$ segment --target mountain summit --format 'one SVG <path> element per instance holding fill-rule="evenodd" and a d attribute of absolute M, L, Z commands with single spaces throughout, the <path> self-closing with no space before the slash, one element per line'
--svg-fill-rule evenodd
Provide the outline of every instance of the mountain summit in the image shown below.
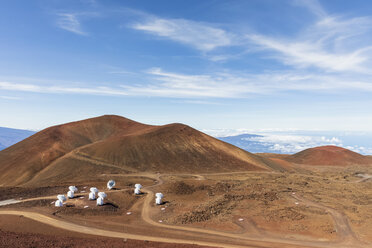
<path fill-rule="evenodd" d="M 319 146 L 321 147 L 310 148 L 287 157 L 286 160 L 290 162 L 298 164 L 315 165 L 338 165 L 342 166 L 353 165 L 357 165 L 370 164 L 372 161 L 367 157 L 360 154 L 341 147 L 333 146 Z"/>
<path fill-rule="evenodd" d="M 108 115 L 51 127 L 41 131 L 26 139 L 0 152 L 0 185 L 5 186 L 23 185 L 32 186 L 46 185 L 52 183 L 63 183 L 81 181 L 98 177 L 103 174 L 133 173 L 140 172 L 185 173 L 227 172 L 249 170 L 270 170 L 276 167 L 275 163 L 268 159 L 257 156 L 207 135 L 183 124 L 172 124 L 161 126 L 155 126 L 139 123 L 120 116 Z"/>

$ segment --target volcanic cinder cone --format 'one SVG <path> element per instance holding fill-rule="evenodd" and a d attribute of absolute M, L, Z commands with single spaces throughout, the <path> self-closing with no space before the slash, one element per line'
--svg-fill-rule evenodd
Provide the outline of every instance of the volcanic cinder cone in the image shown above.
<path fill-rule="evenodd" d="M 30 137 L 0 152 L 0 186 L 24 185 L 31 186 L 49 185 L 54 183 L 77 182 L 96 178 L 103 174 L 118 173 L 149 172 L 178 173 L 228 172 L 250 170 L 271 170 L 278 167 L 275 163 L 268 159 L 257 156 L 214 138 L 183 124 L 172 124 L 161 126 L 154 126 L 142 124 L 119 116 L 110 115 L 54 126 L 41 131 Z"/>
<path fill-rule="evenodd" d="M 347 149 L 335 146 L 322 146 L 320 147 L 310 148 L 285 158 L 287 161 L 298 164 L 313 165 L 345 166 L 352 165 L 362 165 L 371 164 L 371 159 L 367 157 Z"/>

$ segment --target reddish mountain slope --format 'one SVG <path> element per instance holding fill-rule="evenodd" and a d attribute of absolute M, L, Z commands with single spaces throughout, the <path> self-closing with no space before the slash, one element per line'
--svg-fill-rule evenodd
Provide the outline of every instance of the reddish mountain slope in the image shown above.
<path fill-rule="evenodd" d="M 370 164 L 372 161 L 367 157 L 352 151 L 340 147 L 334 146 L 322 146 L 320 147 L 310 148 L 285 158 L 287 161 L 298 164 L 315 165 L 338 165 L 342 166 L 353 165 L 359 165 Z"/>
<path fill-rule="evenodd" d="M 94 118 L 51 127 L 41 131 L 34 135 L 0 152 L 0 185 L 17 185 L 25 182 L 31 179 L 40 171 L 51 164 L 52 162 L 79 147 L 115 136 L 133 133 L 151 128 L 151 126 L 138 123 L 122 117 L 112 116 L 104 116 L 102 117 Z"/>
<path fill-rule="evenodd" d="M 13 146 L 0 152 L 0 185 L 20 185 L 25 184 L 33 186 L 51 183 L 61 183 L 73 181 L 83 181 L 98 177 L 103 174 L 140 172 L 185 173 L 220 172 L 250 170 L 269 170 L 278 166 L 271 160 L 254 155 L 229 144 L 223 142 L 182 124 L 173 124 L 162 126 L 151 126 L 135 122 L 119 116 L 104 116 L 48 128 Z"/>

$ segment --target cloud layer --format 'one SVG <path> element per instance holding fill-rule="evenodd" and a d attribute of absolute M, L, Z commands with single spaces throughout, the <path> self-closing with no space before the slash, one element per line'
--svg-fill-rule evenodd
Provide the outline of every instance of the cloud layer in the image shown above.
<path fill-rule="evenodd" d="M 331 90 L 334 92 L 353 91 L 368 92 L 372 91 L 372 84 L 368 82 L 339 75 L 325 75 L 309 74 L 291 71 L 285 72 L 269 72 L 262 74 L 249 74 L 230 71 L 207 74 L 198 74 L 194 75 L 171 72 L 167 72 L 160 68 L 152 68 L 146 71 L 146 80 L 130 85 L 124 82 L 118 86 L 112 87 L 102 86 L 88 87 L 84 86 L 78 87 L 74 86 L 70 86 L 66 82 L 62 87 L 58 84 L 53 84 L 53 80 L 49 84 L 29 84 L 20 82 L 0 81 L 0 89 L 10 91 L 15 91 L 41 93 L 55 93 L 95 95 L 132 96 L 149 96 L 175 98 L 244 98 L 254 95 L 265 95 L 288 91 L 302 91 L 327 92 Z"/>
<path fill-rule="evenodd" d="M 372 142 L 368 142 L 362 141 L 365 136 L 372 137 L 372 133 L 367 133 L 362 136 L 358 133 L 354 133 L 350 132 L 346 134 L 341 132 L 336 135 L 329 134 L 327 135 L 325 131 L 316 131 L 306 132 L 298 130 L 251 130 L 242 129 L 238 130 L 203 130 L 208 133 L 225 141 L 251 152 L 266 153 L 270 153 L 291 154 L 299 152 L 306 149 L 320 146 L 331 145 L 339 146 L 363 154 L 372 154 Z M 359 144 L 364 143 L 364 146 Z"/>
<path fill-rule="evenodd" d="M 251 141 L 258 142 L 268 148 L 268 150 L 274 153 L 280 153 L 289 154 L 294 153 L 310 148 L 319 146 L 330 145 L 343 146 L 342 141 L 338 138 L 335 137 L 327 138 L 324 136 L 309 136 L 299 135 L 277 134 L 267 134 L 262 137 L 256 137 L 248 138 L 247 141 Z"/>

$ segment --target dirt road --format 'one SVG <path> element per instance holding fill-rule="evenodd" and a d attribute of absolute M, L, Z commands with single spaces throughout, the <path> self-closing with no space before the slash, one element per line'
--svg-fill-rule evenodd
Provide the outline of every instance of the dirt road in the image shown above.
<path fill-rule="evenodd" d="M 291 245 L 303 247 L 335 247 L 336 243 L 320 242 L 316 241 L 312 242 L 304 241 L 290 240 L 285 238 L 281 239 L 270 237 L 265 237 L 259 236 L 258 238 L 254 238 L 247 235 L 239 234 L 235 234 L 218 231 L 204 229 L 191 227 L 177 226 L 170 225 L 164 224 L 159 223 L 151 219 L 151 203 L 154 199 L 154 193 L 151 189 L 164 183 L 160 176 L 158 176 L 158 182 L 154 185 L 145 188 L 142 190 L 148 194 L 146 198 L 141 212 L 141 216 L 144 221 L 153 226 L 162 227 L 166 227 L 170 229 L 188 231 L 213 235 L 217 235 L 236 239 L 240 239 L 248 241 L 257 245 L 261 247 L 266 247 L 265 242 L 271 244 L 267 247 L 274 247 L 282 245 Z M 335 220 L 336 228 L 340 229 L 339 233 L 342 238 L 337 244 L 338 247 L 342 247 L 349 248 L 351 243 L 354 247 L 367 247 L 362 244 L 356 237 L 355 233 L 352 231 L 347 219 L 347 217 L 332 209 L 328 209 Z M 308 201 L 309 205 L 310 203 L 315 206 L 316 204 Z M 198 176 L 197 178 L 199 181 L 200 179 Z M 229 174 L 228 172 L 223 174 Z M 329 208 L 321 206 L 323 208 Z"/>
<path fill-rule="evenodd" d="M 325 206 L 319 203 L 314 202 L 297 195 L 292 195 L 292 197 L 299 201 L 308 206 L 311 206 L 325 210 L 325 211 L 331 215 L 334 221 L 335 228 L 341 241 L 343 244 L 354 245 L 349 247 L 358 247 L 363 245 L 356 235 L 353 231 L 349 223 L 348 219 L 346 215 L 334 209 Z"/>

